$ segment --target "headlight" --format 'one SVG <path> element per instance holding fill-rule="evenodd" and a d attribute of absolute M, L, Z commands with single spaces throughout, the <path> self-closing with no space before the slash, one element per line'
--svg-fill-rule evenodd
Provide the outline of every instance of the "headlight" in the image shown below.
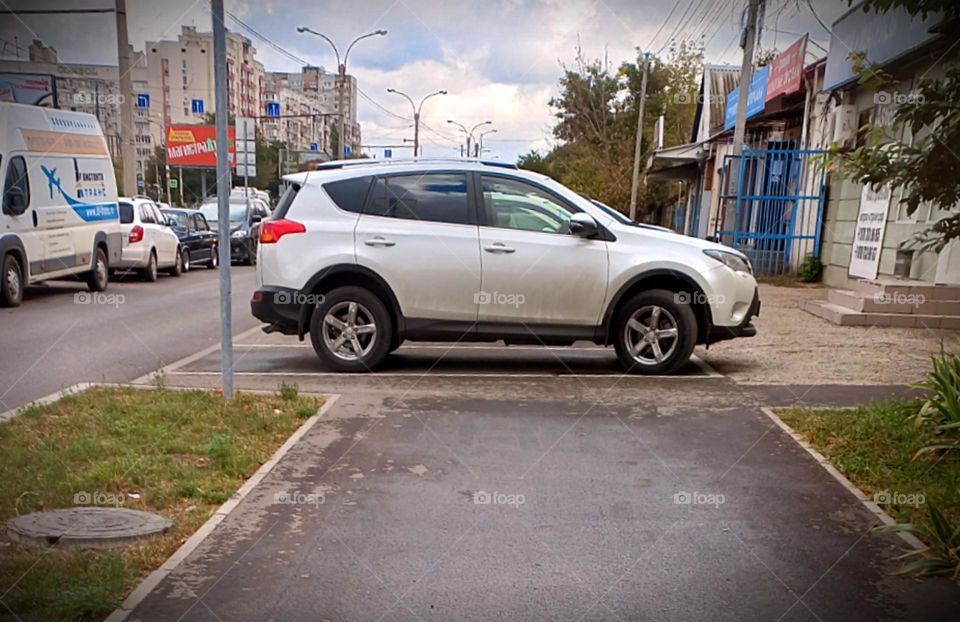
<path fill-rule="evenodd" d="M 735 271 L 753 275 L 752 266 L 748 259 L 738 254 L 730 252 L 712 249 L 707 249 L 703 251 L 709 257 L 722 263 Z"/>
<path fill-rule="evenodd" d="M 231 237 L 234 238 L 243 238 L 247 236 L 247 235 L 245 231 L 241 229 L 236 231 L 232 233 Z"/>

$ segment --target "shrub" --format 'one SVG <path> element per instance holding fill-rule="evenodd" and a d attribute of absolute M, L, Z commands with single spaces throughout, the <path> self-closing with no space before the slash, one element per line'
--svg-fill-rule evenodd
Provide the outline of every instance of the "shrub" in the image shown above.
<path fill-rule="evenodd" d="M 876 531 L 885 532 L 908 531 L 933 544 L 924 549 L 908 552 L 898 558 L 905 560 L 896 574 L 913 574 L 921 577 L 943 575 L 949 575 L 952 580 L 960 582 L 960 525 L 953 525 L 934 504 L 928 502 L 929 524 L 919 525 L 907 523 L 879 527 Z"/>
<path fill-rule="evenodd" d="M 798 266 L 797 273 L 797 279 L 802 282 L 811 283 L 820 281 L 822 271 L 822 264 L 818 258 L 812 254 L 807 254 L 802 263 Z"/>
<path fill-rule="evenodd" d="M 930 392 L 914 419 L 920 425 L 933 425 L 936 433 L 944 438 L 944 442 L 930 445 L 921 449 L 918 454 L 956 449 L 960 449 L 960 357 L 941 350 L 940 354 L 931 356 L 932 366 L 925 379 L 913 386 Z"/>

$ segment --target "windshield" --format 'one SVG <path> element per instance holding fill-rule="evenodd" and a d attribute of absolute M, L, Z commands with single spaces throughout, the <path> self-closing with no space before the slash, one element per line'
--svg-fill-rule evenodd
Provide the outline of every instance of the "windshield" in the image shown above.
<path fill-rule="evenodd" d="M 229 221 L 232 223 L 241 223 L 245 221 L 246 207 L 246 202 L 242 201 L 238 202 L 230 201 L 229 206 Z M 214 202 L 205 204 L 200 207 L 200 211 L 210 224 L 218 222 L 218 204 Z"/>
<path fill-rule="evenodd" d="M 606 214 L 612 217 L 622 224 L 634 224 L 628 217 L 611 207 L 595 199 L 590 199 L 593 204 L 601 209 Z"/>

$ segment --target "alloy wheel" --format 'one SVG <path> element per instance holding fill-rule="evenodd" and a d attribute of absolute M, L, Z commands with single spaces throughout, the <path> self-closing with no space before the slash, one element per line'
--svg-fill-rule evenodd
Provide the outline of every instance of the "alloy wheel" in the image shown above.
<path fill-rule="evenodd" d="M 343 301 L 332 306 L 326 313 L 323 320 L 323 341 L 328 350 L 336 357 L 346 361 L 357 361 L 367 355 L 374 347 L 377 337 L 377 328 L 371 312 L 363 305 L 353 301 Z"/>
<path fill-rule="evenodd" d="M 632 358 L 642 365 L 657 365 L 672 355 L 676 348 L 679 341 L 678 323 L 675 317 L 665 308 L 655 305 L 647 305 L 636 310 L 630 317 L 625 325 L 623 338 Z"/>

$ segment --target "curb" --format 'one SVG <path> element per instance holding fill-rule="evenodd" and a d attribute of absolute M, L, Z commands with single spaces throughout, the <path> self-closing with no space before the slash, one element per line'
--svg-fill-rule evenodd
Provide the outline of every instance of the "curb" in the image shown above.
<path fill-rule="evenodd" d="M 68 386 L 60 391 L 37 399 L 2 413 L 0 413 L 0 424 L 10 421 L 24 410 L 34 406 L 38 406 L 47 405 L 55 402 L 66 396 L 74 394 L 81 393 L 86 390 L 97 386 L 105 386 L 101 383 L 89 382 L 84 382 Z"/>
<path fill-rule="evenodd" d="M 105 622 L 120 622 L 126 619 L 135 608 L 152 592 L 154 588 L 186 559 L 273 469 L 285 455 L 316 423 L 338 400 L 340 394 L 330 394 L 320 409 L 294 432 L 254 474 L 233 494 L 231 498 L 221 505 L 207 521 L 182 544 L 162 565 L 147 576 L 105 620 Z"/>
<path fill-rule="evenodd" d="M 838 482 L 854 496 L 868 511 L 874 515 L 885 525 L 895 525 L 896 521 L 831 464 L 829 460 L 805 441 L 789 426 L 784 422 L 768 407 L 761 407 L 760 410 L 780 428 L 785 432 L 800 446 L 823 468 Z M 923 550 L 929 548 L 913 534 L 905 532 L 895 532 L 911 548 L 915 550 Z"/>

